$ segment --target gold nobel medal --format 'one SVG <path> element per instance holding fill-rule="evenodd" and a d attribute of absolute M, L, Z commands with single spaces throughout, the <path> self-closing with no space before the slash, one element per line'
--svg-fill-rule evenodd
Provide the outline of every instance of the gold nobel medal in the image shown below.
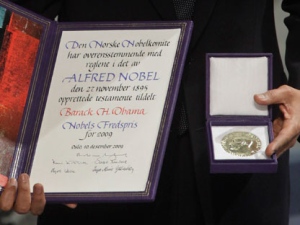
<path fill-rule="evenodd" d="M 221 144 L 225 151 L 226 151 L 231 154 L 233 154 L 239 156 L 250 156 L 254 154 L 261 149 L 261 140 L 255 135 L 249 132 L 245 132 L 239 131 L 237 132 L 232 132 L 224 136 L 221 142 Z"/>

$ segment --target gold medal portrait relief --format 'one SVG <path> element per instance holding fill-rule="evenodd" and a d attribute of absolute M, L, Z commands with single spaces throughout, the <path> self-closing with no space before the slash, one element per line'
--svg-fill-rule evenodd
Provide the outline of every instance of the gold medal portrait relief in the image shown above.
<path fill-rule="evenodd" d="M 224 136 L 221 142 L 221 144 L 224 150 L 229 153 L 235 155 L 244 157 L 253 155 L 261 149 L 261 140 L 255 135 L 249 132 L 245 132 L 239 131 L 237 132 L 232 132 Z"/>

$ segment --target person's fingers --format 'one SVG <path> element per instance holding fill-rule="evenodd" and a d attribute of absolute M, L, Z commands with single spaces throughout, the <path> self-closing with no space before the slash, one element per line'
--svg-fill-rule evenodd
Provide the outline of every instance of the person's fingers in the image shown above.
<path fill-rule="evenodd" d="M 257 103 L 262 105 L 279 104 L 284 104 L 287 100 L 292 99 L 289 97 L 293 96 L 292 92 L 295 90 L 291 87 L 287 85 L 283 85 L 279 87 L 280 88 L 270 90 L 264 93 L 254 95 L 254 99 Z"/>
<path fill-rule="evenodd" d="M 267 146 L 265 153 L 266 151 L 266 155 L 270 157 L 275 153 L 278 158 L 288 149 L 294 146 L 297 140 L 297 138 L 292 138 L 292 139 L 287 136 L 279 135 Z"/>
<path fill-rule="evenodd" d="M 68 207 L 74 209 L 78 206 L 77 205 L 76 203 L 67 203 L 69 204 L 64 204 Z"/>
<path fill-rule="evenodd" d="M 1 194 L 0 199 L 0 210 L 5 211 L 9 211 L 13 208 L 16 196 L 17 188 L 17 180 L 14 178 L 10 178 L 3 191 Z"/>
<path fill-rule="evenodd" d="M 273 135 L 275 139 L 283 128 L 283 124 L 284 122 L 282 117 L 280 117 L 276 118 L 273 122 L 273 127 L 272 125 L 273 133 Z"/>
<path fill-rule="evenodd" d="M 18 192 L 16 200 L 14 207 L 14 209 L 17 213 L 22 214 L 28 213 L 30 210 L 31 202 L 31 198 L 30 187 L 29 176 L 26 174 L 24 173 L 20 175 L 18 179 Z"/>
<path fill-rule="evenodd" d="M 272 156 L 275 152 L 278 157 L 282 155 L 286 150 L 294 146 L 295 142 L 296 143 L 299 131 L 298 130 L 297 124 L 295 123 L 291 120 L 286 120 L 285 122 L 282 118 L 278 118 L 273 121 L 273 128 L 274 138 L 271 143 L 267 146 L 266 153 L 267 156 Z"/>
<path fill-rule="evenodd" d="M 44 192 L 44 189 L 42 185 L 38 183 L 33 186 L 33 192 L 32 196 L 31 209 L 30 209 L 32 214 L 35 215 L 40 215 L 44 211 L 45 203 L 46 205 L 46 200 Z"/>

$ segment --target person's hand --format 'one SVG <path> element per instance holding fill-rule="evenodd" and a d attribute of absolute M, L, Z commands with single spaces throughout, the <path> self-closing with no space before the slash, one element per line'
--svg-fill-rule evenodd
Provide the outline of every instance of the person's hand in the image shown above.
<path fill-rule="evenodd" d="M 20 214 L 25 214 L 30 212 L 34 215 L 41 215 L 44 209 L 46 202 L 46 197 L 45 197 L 43 185 L 38 183 L 33 186 L 33 192 L 31 196 L 30 189 L 29 174 L 24 173 L 19 176 L 18 181 L 14 178 L 10 178 L 8 182 L 0 196 L 0 210 L 4 211 L 8 211 L 13 210 Z M 64 204 L 68 207 L 73 209 L 77 207 L 77 203 L 72 203 L 68 204 Z"/>
<path fill-rule="evenodd" d="M 283 85 L 276 89 L 270 90 L 264 93 L 255 95 L 254 100 L 259 104 L 263 105 L 267 105 L 278 104 L 280 109 L 282 113 L 282 117 L 276 118 L 273 122 L 273 126 L 274 140 L 267 146 L 266 151 L 266 155 L 271 157 L 275 152 L 278 158 L 288 149 L 294 146 L 300 133 L 300 90 L 298 90 L 286 85 Z"/>
<path fill-rule="evenodd" d="M 43 186 L 38 183 L 33 186 L 33 192 L 31 196 L 29 178 L 28 174 L 24 173 L 19 176 L 17 181 L 15 178 L 10 178 L 3 191 L 0 197 L 0 210 L 4 211 L 8 211 L 13 210 L 20 214 L 25 214 L 30 212 L 34 215 L 39 215 L 43 212 L 46 202 Z"/>

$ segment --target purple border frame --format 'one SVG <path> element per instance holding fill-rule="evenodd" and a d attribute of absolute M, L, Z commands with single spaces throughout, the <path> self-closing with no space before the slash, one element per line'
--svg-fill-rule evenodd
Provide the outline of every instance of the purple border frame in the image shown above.
<path fill-rule="evenodd" d="M 154 155 L 150 169 L 147 188 L 144 192 L 133 192 L 77 193 L 46 193 L 47 202 L 56 202 L 60 203 L 75 202 L 143 202 L 154 201 L 158 184 L 169 133 L 175 107 L 184 65 L 193 27 L 192 21 L 147 21 L 103 22 L 96 22 L 88 23 L 84 22 L 74 23 L 59 23 L 55 21 L 51 21 L 10 2 L 4 0 L 0 0 L 0 5 L 14 12 L 16 12 L 33 20 L 40 24 L 45 28 L 42 36 L 34 71 L 21 126 L 13 163 L 11 169 L 10 177 L 18 177 L 20 173 L 24 172 L 30 174 L 32 164 L 34 157 L 36 144 L 42 119 L 53 70 L 58 49 L 58 45 L 62 32 L 68 30 L 93 30 L 100 29 L 104 30 L 113 29 L 163 29 L 177 28 L 181 30 L 180 39 L 178 44 L 167 95 Z"/>

